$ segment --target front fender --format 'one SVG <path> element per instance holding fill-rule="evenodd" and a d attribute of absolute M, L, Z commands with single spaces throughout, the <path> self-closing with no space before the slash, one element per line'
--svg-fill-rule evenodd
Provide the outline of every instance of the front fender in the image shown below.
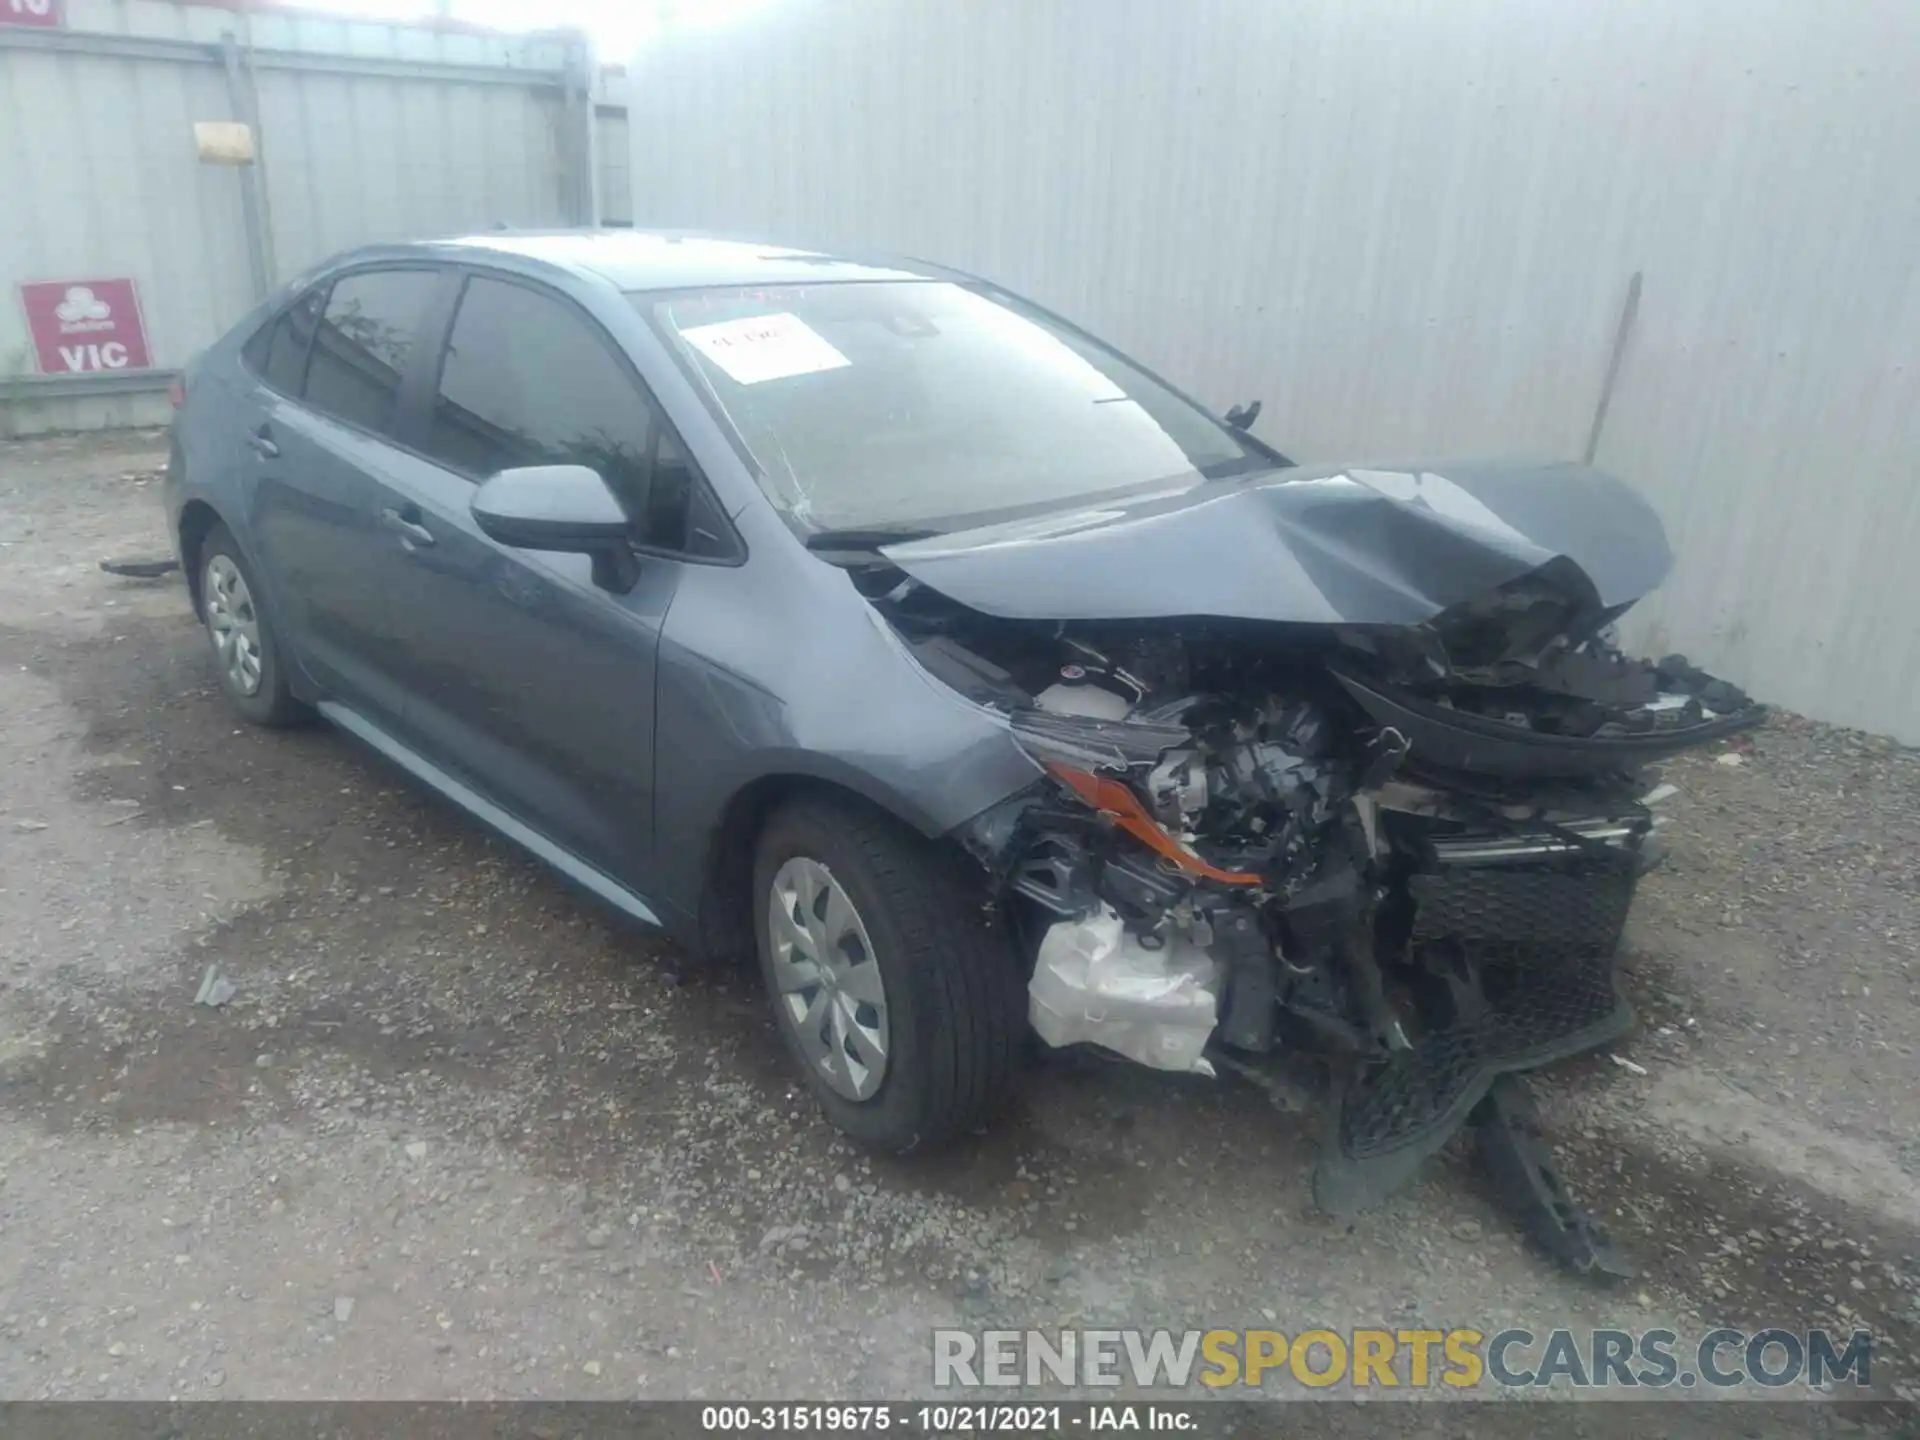
<path fill-rule="evenodd" d="M 660 651 L 656 723 L 655 898 L 689 916 L 697 913 L 715 837 L 734 799 L 746 788 L 776 775 L 817 781 L 860 795 L 929 837 L 943 834 L 1037 780 L 1040 771 L 1018 746 L 1004 718 L 965 699 L 927 674 L 843 575 L 803 554 L 797 567 L 768 566 L 773 573 L 691 566 L 670 610 Z"/>

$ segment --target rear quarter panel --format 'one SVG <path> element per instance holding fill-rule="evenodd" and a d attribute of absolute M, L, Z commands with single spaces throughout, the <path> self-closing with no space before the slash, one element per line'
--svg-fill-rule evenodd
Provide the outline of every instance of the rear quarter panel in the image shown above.
<path fill-rule="evenodd" d="M 182 512 L 195 501 L 209 506 L 234 537 L 273 616 L 290 614 L 284 579 L 262 548 L 256 526 L 259 465 L 246 437 L 282 403 L 245 368 L 240 356 L 241 346 L 270 310 L 263 305 L 190 364 L 185 375 L 186 399 L 173 419 L 169 473 L 164 492 L 170 537 L 186 569 L 187 557 L 181 553 Z M 310 697 L 313 687 L 295 646 L 288 646 L 295 691 Z M 187 577 L 191 594 L 198 576 Z"/>

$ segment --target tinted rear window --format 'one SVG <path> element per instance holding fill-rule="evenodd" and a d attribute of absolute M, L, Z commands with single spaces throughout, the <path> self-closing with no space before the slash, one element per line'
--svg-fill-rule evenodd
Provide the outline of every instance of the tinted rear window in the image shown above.
<path fill-rule="evenodd" d="M 250 338 L 242 352 L 246 364 L 273 388 L 291 396 L 299 396 L 304 383 L 306 361 L 315 324 L 327 294 L 327 287 L 322 285 L 307 291 Z"/>
<path fill-rule="evenodd" d="M 335 282 L 313 341 L 305 378 L 304 397 L 310 405 L 330 415 L 375 432 L 389 430 L 402 376 L 439 277 L 433 272 L 423 270 L 365 271 L 348 275 Z"/>
<path fill-rule="evenodd" d="M 264 375 L 270 385 L 290 395 L 299 395 L 303 389 L 308 356 L 315 328 L 326 297 L 325 286 L 306 292 L 296 304 L 283 314 L 274 327 L 268 351 Z"/>
<path fill-rule="evenodd" d="M 249 337 L 242 349 L 242 357 L 247 367 L 256 373 L 264 374 L 272 335 L 279 323 L 277 319 L 263 325 Z"/>

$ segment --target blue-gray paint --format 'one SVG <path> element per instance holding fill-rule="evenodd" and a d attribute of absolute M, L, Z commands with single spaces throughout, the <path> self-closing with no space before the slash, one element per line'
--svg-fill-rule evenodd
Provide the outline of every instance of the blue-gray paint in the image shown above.
<path fill-rule="evenodd" d="M 1284 469 L 1096 507 L 1066 508 L 1043 516 L 884 547 L 883 554 L 914 578 L 983 613 L 1018 619 L 1086 620 L 1193 616 L 1298 624 L 1413 626 L 1565 557 L 1585 576 L 1591 610 L 1612 612 L 1639 599 L 1664 579 L 1672 558 L 1657 515 L 1624 483 L 1589 466 L 1481 463 L 1439 467 Z"/>
<path fill-rule="evenodd" d="M 471 512 L 475 483 L 399 445 L 336 421 L 270 391 L 239 361 L 242 343 L 294 290 L 285 288 L 192 365 L 175 433 L 182 457 L 165 490 L 171 525 L 193 501 L 209 504 L 235 533 L 285 644 L 296 693 L 590 887 L 630 891 L 678 937 L 694 943 L 715 828 L 742 787 L 773 777 L 818 781 L 864 797 L 934 837 L 1037 781 L 1039 769 L 1015 743 L 1004 719 L 929 678 L 841 570 L 808 552 L 759 489 L 739 454 L 623 290 L 646 282 L 681 283 L 691 272 L 718 281 L 799 267 L 766 247 L 725 247 L 694 241 L 667 252 L 656 238 L 553 235 L 360 249 L 307 279 L 383 261 L 494 271 L 534 281 L 579 304 L 613 337 L 660 402 L 739 532 L 743 564 L 642 556 L 633 588 L 617 594 L 594 584 L 586 556 L 511 549 L 487 537 Z M 411 506 L 431 545 L 385 522 L 385 512 Z M 415 368 L 432 363 L 425 334 L 413 346 Z M 263 425 L 276 454 L 253 444 Z"/>
<path fill-rule="evenodd" d="M 293 294 L 285 289 L 191 366 L 164 497 L 176 537 L 187 505 L 208 504 L 234 532 L 282 646 L 295 693 L 574 878 L 698 945 L 718 833 L 734 799 L 762 780 L 814 781 L 860 796 L 934 838 L 1033 786 L 1041 774 L 1003 716 L 931 677 L 842 568 L 807 550 L 629 296 L 649 289 L 950 274 L 904 261 L 875 264 L 702 239 L 555 233 L 368 248 L 344 254 L 310 280 L 382 264 L 427 270 L 433 295 L 407 344 L 391 436 L 341 424 L 271 390 L 241 360 L 245 340 Z M 1620 483 L 1588 467 L 1274 470 L 1236 481 L 1188 479 L 1155 498 L 1050 515 L 888 548 L 885 553 L 917 580 L 985 613 L 1035 620 L 1216 616 L 1295 625 L 1412 625 L 1526 574 L 1550 578 L 1594 616 L 1630 603 L 1663 575 L 1669 558 L 1657 518 Z M 619 574 L 599 571 L 586 555 L 514 548 L 480 523 L 605 517 L 598 476 L 575 465 L 504 472 L 483 486 L 408 447 L 430 416 L 439 352 L 463 276 L 479 273 L 535 283 L 597 321 L 659 402 L 732 522 L 737 548 L 710 561 L 627 551 Z"/>
<path fill-rule="evenodd" d="M 331 722 L 373 747 L 414 776 L 538 858 L 641 923 L 658 926 L 659 918 L 642 897 L 529 827 L 476 791 L 340 702 L 321 701 L 316 708 Z"/>

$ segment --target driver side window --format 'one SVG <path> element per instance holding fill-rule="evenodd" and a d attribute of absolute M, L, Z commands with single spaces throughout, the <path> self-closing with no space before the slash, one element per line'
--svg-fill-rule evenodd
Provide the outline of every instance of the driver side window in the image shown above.
<path fill-rule="evenodd" d="M 424 449 L 443 464 L 477 479 L 511 467 L 560 464 L 588 465 L 604 477 L 636 521 L 636 540 L 651 547 L 687 549 L 689 496 L 701 484 L 688 456 L 604 339 L 584 317 L 563 301 L 521 284 L 474 275 L 466 283 L 447 341 Z"/>

